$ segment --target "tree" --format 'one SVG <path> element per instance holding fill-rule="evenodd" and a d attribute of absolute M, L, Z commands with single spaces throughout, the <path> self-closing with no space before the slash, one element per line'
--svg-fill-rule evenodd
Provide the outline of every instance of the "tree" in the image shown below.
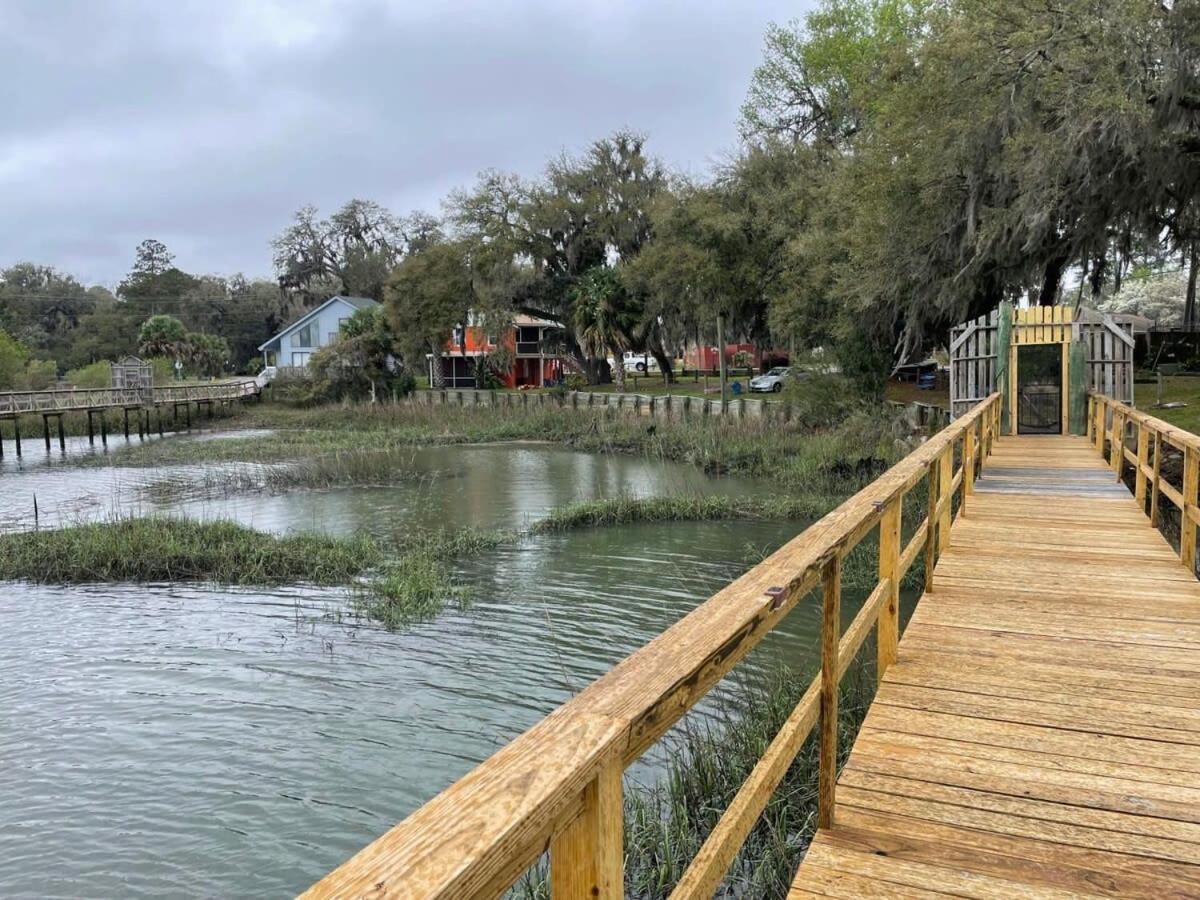
<path fill-rule="evenodd" d="M 395 342 L 384 307 L 371 307 L 358 311 L 342 324 L 338 339 L 314 353 L 310 365 L 317 393 L 330 398 L 368 398 L 374 404 L 381 393 L 397 390 L 406 394 L 412 391 L 412 378 L 408 369 L 401 365 L 396 356 Z"/>
<path fill-rule="evenodd" d="M 135 249 L 135 259 L 130 272 L 117 288 L 119 296 L 128 302 L 140 301 L 146 307 L 153 309 L 156 302 L 169 302 L 181 298 L 200 283 L 197 278 L 173 266 L 173 256 L 162 242 L 152 239 L 146 239 Z"/>
<path fill-rule="evenodd" d="M 155 239 L 144 239 L 135 250 L 135 261 L 129 277 L 135 279 L 154 278 L 167 272 L 172 266 L 174 255 L 170 253 L 165 244 Z"/>
<path fill-rule="evenodd" d="M 549 162 L 541 179 L 527 182 L 515 176 L 491 171 L 482 174 L 474 190 L 452 194 L 448 206 L 451 220 L 468 246 L 477 295 L 492 308 L 504 308 L 564 323 L 568 353 L 583 367 L 587 365 L 574 325 L 575 288 L 585 273 L 598 266 L 623 263 L 636 257 L 650 238 L 650 205 L 666 188 L 666 174 L 662 164 L 645 152 L 645 138 L 632 132 L 621 131 L 593 143 L 581 157 L 563 155 Z M 638 344 L 654 335 L 653 320 L 631 335 Z"/>
<path fill-rule="evenodd" d="M 220 376 L 229 362 L 230 353 L 229 346 L 224 338 L 216 335 L 200 333 L 188 333 L 185 338 L 182 347 L 182 352 L 193 373 L 208 377 Z"/>
<path fill-rule="evenodd" d="M 474 291 L 466 248 L 461 242 L 444 242 L 434 244 L 405 258 L 392 273 L 385 290 L 385 302 L 390 325 L 406 365 L 411 371 L 423 366 L 426 352 L 432 354 L 435 363 L 432 368 L 434 386 L 444 386 L 442 367 L 438 362 L 454 330 L 467 324 L 474 309 L 482 320 L 486 313 Z M 510 319 L 502 324 L 505 329 L 512 323 Z"/>
<path fill-rule="evenodd" d="M 7 390 L 15 390 L 23 387 L 23 377 L 26 364 L 29 358 L 29 350 L 5 331 L 0 331 L 0 389 Z"/>
<path fill-rule="evenodd" d="M 141 355 L 151 357 L 181 358 L 186 354 L 187 334 L 183 323 L 173 316 L 165 315 L 155 315 L 146 320 L 138 331 L 138 350 Z"/>
<path fill-rule="evenodd" d="M 574 326 L 581 347 L 591 358 L 603 358 L 607 353 L 613 360 L 613 378 L 618 391 L 625 391 L 625 368 L 622 354 L 633 345 L 632 334 L 638 321 L 637 310 L 630 300 L 615 271 L 610 267 L 598 266 L 585 273 L 573 290 Z"/>
<path fill-rule="evenodd" d="M 295 214 L 292 225 L 272 241 L 274 263 L 280 287 L 287 293 L 299 295 L 306 307 L 322 302 L 338 292 L 382 300 L 385 284 L 392 268 L 405 256 L 441 238 L 440 220 L 418 211 L 405 218 L 397 217 L 376 202 L 353 198 L 326 219 L 320 219 L 315 206 L 304 206 Z"/>

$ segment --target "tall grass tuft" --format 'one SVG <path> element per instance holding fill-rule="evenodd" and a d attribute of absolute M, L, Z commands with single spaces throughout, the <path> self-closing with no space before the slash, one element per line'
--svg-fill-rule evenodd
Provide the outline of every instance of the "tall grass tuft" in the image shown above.
<path fill-rule="evenodd" d="M 394 554 L 356 586 L 354 594 L 356 608 L 362 614 L 392 629 L 406 627 L 420 621 L 432 620 L 448 605 L 466 606 L 472 598 L 469 589 L 455 576 L 454 563 L 461 558 L 482 553 L 518 539 L 516 532 L 461 529 L 408 532 L 398 537 Z"/>

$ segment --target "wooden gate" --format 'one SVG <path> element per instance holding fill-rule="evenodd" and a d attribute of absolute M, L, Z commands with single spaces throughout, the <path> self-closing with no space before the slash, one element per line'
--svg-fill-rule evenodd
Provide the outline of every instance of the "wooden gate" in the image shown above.
<path fill-rule="evenodd" d="M 955 326 L 951 331 L 950 354 L 950 398 L 952 419 L 963 415 L 982 399 L 1001 388 L 1000 371 L 998 367 L 999 334 L 1001 310 L 993 311 L 972 321 Z"/>
<path fill-rule="evenodd" d="M 1016 310 L 1006 302 L 998 309 L 951 329 L 950 352 L 950 406 L 952 419 L 961 416 L 994 390 L 1005 393 L 1003 433 L 1014 433 L 1018 418 L 1016 349 L 1028 344 L 1060 344 L 1062 349 L 1061 429 L 1081 433 L 1086 425 L 1083 409 L 1087 393 L 1105 394 L 1126 403 L 1133 404 L 1133 340 L 1131 329 L 1092 309 L 1063 307 L 1036 307 Z"/>

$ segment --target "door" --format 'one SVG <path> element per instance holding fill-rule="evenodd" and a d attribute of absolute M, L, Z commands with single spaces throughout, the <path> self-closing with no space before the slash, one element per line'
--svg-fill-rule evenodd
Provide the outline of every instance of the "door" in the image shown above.
<path fill-rule="evenodd" d="M 1018 346 L 1017 434 L 1062 434 L 1062 350 L 1059 344 Z"/>

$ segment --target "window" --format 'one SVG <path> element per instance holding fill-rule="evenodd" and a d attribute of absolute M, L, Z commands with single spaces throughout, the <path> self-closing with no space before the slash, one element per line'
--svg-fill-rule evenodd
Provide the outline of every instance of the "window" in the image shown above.
<path fill-rule="evenodd" d="M 317 329 L 315 323 L 310 322 L 305 325 L 296 331 L 293 340 L 293 345 L 300 347 L 310 348 L 316 345 L 317 335 Z"/>
<path fill-rule="evenodd" d="M 307 352 L 294 352 L 291 354 L 292 358 L 292 366 L 298 368 L 307 367 L 311 354 Z"/>

